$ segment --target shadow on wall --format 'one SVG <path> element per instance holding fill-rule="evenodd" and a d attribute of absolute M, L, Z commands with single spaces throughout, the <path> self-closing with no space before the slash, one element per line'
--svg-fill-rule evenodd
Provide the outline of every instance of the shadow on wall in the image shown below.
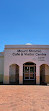
<path fill-rule="evenodd" d="M 15 84 L 13 85 L 18 84 L 19 84 L 19 66 L 17 64 L 13 64 L 9 66 L 9 80 L 10 84 Z"/>
<path fill-rule="evenodd" d="M 40 67 L 40 83 L 41 85 L 45 84 L 45 85 L 49 83 L 49 66 L 46 64 L 42 64 Z"/>

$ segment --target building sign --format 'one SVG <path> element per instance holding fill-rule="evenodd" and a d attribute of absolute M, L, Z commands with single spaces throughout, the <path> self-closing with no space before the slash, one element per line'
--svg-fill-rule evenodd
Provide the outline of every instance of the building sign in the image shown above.
<path fill-rule="evenodd" d="M 36 58 L 37 56 L 38 60 L 39 61 L 44 61 L 46 56 L 46 54 L 43 50 L 39 49 L 17 49 L 15 53 L 14 51 L 12 54 L 14 56 L 31 56 Z"/>

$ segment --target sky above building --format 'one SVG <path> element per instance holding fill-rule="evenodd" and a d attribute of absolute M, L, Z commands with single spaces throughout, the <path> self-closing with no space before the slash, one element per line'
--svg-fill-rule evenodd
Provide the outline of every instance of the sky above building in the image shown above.
<path fill-rule="evenodd" d="M 0 0 L 0 51 L 3 51 L 4 49 L 4 45 L 8 45 L 12 44 L 13 45 L 20 44 L 24 44 L 28 43 L 35 44 L 45 45 L 49 45 L 49 0 Z"/>

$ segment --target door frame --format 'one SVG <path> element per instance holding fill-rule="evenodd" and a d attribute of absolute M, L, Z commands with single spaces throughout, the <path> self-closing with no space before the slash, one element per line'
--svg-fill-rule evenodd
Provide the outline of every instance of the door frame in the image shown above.
<path fill-rule="evenodd" d="M 24 72 L 22 73 L 24 73 L 23 77 L 24 75 L 24 80 L 35 80 L 36 75 L 35 72 L 36 74 L 35 70 L 35 66 L 37 65 L 24 65 Z M 29 75 L 29 79 L 25 79 L 25 67 L 29 67 L 29 73 L 28 71 Z M 33 79 L 30 79 L 30 74 L 32 74 L 33 74 L 33 72 L 31 73 L 30 71 L 30 67 L 34 67 L 34 77 Z"/>

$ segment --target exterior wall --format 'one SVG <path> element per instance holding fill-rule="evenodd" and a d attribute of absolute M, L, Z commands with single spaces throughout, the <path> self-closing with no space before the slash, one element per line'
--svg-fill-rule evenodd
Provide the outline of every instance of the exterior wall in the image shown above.
<path fill-rule="evenodd" d="M 0 57 L 0 82 L 3 82 L 3 78 L 4 70 L 4 57 Z"/>
<path fill-rule="evenodd" d="M 46 46 L 40 46 L 36 47 L 38 46 L 32 46 L 34 45 L 29 46 L 23 45 L 25 46 L 21 45 L 23 46 L 19 45 L 21 46 L 17 45 L 19 46 L 15 45 L 17 46 L 8 46 L 6 47 L 5 45 L 4 56 L 4 82 L 3 80 L 4 84 L 9 84 L 9 66 L 12 64 L 17 64 L 19 67 L 19 84 L 23 84 L 23 64 L 26 62 L 34 62 L 36 65 L 36 84 L 40 84 L 40 67 L 42 64 L 46 64 L 49 65 L 49 47 L 48 49 L 49 46 L 47 46 L 47 49 Z M 46 77 L 46 82 L 47 81 L 49 81 L 49 79 L 47 79 L 49 77 Z M 22 50 L 20 52 L 17 50 Z"/>
<path fill-rule="evenodd" d="M 40 66 L 38 65 L 36 65 L 36 84 L 40 84 Z"/>

